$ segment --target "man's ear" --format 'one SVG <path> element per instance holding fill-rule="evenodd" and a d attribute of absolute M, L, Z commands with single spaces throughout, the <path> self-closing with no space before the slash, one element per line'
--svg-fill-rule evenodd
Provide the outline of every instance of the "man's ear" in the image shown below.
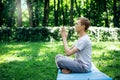
<path fill-rule="evenodd" d="M 82 25 L 82 26 L 85 31 L 85 25 Z"/>

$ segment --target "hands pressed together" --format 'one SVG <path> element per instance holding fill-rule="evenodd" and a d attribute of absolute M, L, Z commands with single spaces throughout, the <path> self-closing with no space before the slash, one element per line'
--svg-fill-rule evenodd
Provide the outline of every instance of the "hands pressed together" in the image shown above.
<path fill-rule="evenodd" d="M 64 27 L 62 27 L 60 32 L 62 37 L 62 39 L 67 39 L 68 34 Z"/>

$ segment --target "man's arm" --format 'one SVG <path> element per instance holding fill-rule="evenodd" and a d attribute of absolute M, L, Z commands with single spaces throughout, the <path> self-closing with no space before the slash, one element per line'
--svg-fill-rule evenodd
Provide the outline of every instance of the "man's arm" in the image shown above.
<path fill-rule="evenodd" d="M 63 43 L 66 55 L 69 56 L 73 54 L 79 50 L 75 47 L 71 48 L 71 50 L 68 46 L 67 39 L 67 33 L 64 27 L 62 27 L 61 30 L 61 34 L 63 41 Z"/>
<path fill-rule="evenodd" d="M 65 38 L 63 38 L 63 43 L 66 55 L 69 56 L 73 54 L 79 50 L 74 46 L 71 48 L 68 47 L 67 39 Z"/>
<path fill-rule="evenodd" d="M 70 47 L 70 49 L 72 49 L 76 46 L 72 45 L 74 46 Z"/>

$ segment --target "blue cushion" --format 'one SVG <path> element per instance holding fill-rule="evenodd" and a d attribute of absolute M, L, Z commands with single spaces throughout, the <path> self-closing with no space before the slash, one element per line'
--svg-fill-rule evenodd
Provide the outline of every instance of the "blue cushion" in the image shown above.
<path fill-rule="evenodd" d="M 97 69 L 93 63 L 92 66 L 92 71 L 87 73 L 76 73 L 64 74 L 59 71 L 61 70 L 58 70 L 57 80 L 112 80 L 112 78 L 111 78 L 102 72 Z"/>

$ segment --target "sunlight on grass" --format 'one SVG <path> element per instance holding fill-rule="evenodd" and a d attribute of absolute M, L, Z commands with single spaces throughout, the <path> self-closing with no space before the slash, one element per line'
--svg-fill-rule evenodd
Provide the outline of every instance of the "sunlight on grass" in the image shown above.
<path fill-rule="evenodd" d="M 16 55 L 6 54 L 8 55 L 4 55 L 0 56 L 0 64 L 9 62 L 14 61 L 22 61 L 26 60 L 26 57 L 17 57 Z"/>
<path fill-rule="evenodd" d="M 21 48 L 27 46 L 22 44 L 18 44 L 16 45 L 5 45 L 5 47 L 10 48 Z"/>
<path fill-rule="evenodd" d="M 113 44 L 109 45 L 110 46 L 106 48 L 109 50 L 119 50 L 120 49 L 119 46 L 114 45 L 116 44 Z M 120 44 L 119 43 L 119 45 L 120 45 Z"/>
<path fill-rule="evenodd" d="M 12 50 L 5 54 L 18 54 L 22 53 L 26 52 L 24 53 L 30 52 L 30 49 L 24 49 L 20 50 Z"/>
<path fill-rule="evenodd" d="M 101 69 L 100 70 L 108 75 L 114 79 L 112 80 L 119 80 L 120 78 L 120 69 L 119 71 L 120 63 L 120 42 L 96 42 L 98 43 L 93 43 L 93 51 L 92 49 L 93 53 L 92 55 L 94 64 L 99 68 L 97 69 Z M 114 72 L 113 70 L 114 68 Z"/>
<path fill-rule="evenodd" d="M 27 48 L 23 48 L 27 46 L 25 45 L 19 44 L 15 45 L 13 44 L 7 45 L 8 44 L 4 45 L 4 48 L 6 49 L 2 50 L 2 54 L 4 52 L 3 56 L 1 53 L 0 60 L 0 64 L 3 63 L 5 63 L 15 61 L 23 61 L 27 59 L 25 56 L 18 56 L 22 53 L 23 54 L 29 53 L 30 51 L 31 50 Z M 22 48 L 22 49 L 21 50 L 21 48 Z"/>

